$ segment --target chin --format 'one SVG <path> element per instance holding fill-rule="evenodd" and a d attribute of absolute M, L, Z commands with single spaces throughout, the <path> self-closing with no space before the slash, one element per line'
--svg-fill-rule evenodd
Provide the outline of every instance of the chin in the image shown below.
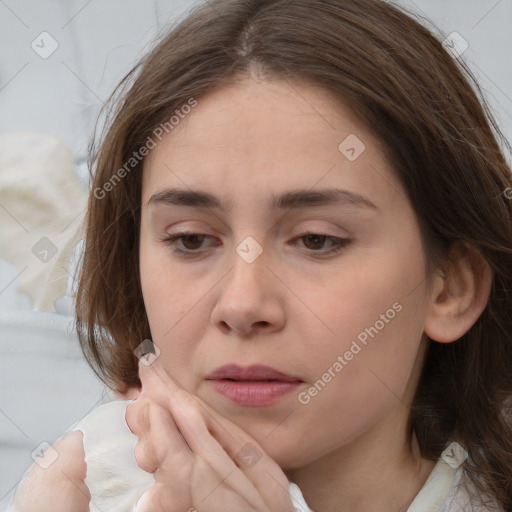
<path fill-rule="evenodd" d="M 257 436 L 253 436 L 263 449 L 267 455 L 271 458 L 280 466 L 283 471 L 296 469 L 301 467 L 312 461 L 313 458 L 308 456 L 300 440 L 289 437 L 286 442 L 281 439 L 276 439 L 273 441 L 269 441 L 269 439 L 264 437 L 260 440 Z"/>

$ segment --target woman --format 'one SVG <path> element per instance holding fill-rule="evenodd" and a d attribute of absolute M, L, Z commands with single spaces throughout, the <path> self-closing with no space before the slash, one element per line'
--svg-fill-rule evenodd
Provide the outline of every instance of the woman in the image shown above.
<path fill-rule="evenodd" d="M 455 62 L 429 30 L 390 4 L 376 0 L 325 1 L 303 0 L 254 1 L 222 0 L 205 3 L 171 31 L 123 81 L 117 104 L 96 155 L 85 236 L 85 250 L 77 298 L 77 321 L 86 358 L 122 399 L 100 407 L 54 446 L 60 457 L 46 470 L 34 467 L 17 492 L 17 510 L 55 510 L 56 495 L 62 510 L 90 510 L 196 511 L 371 510 L 512 510 L 512 441 L 510 419 L 512 347 L 510 330 L 512 277 L 511 176 L 498 141 L 504 142 L 466 67 Z"/>

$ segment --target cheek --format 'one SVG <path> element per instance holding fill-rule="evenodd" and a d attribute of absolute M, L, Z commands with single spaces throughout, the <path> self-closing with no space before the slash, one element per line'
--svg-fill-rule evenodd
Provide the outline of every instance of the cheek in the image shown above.
<path fill-rule="evenodd" d="M 406 410 L 407 398 L 414 390 L 417 381 L 413 377 L 419 369 L 418 351 L 421 334 L 407 315 L 414 314 L 414 308 L 404 307 L 380 330 L 359 330 L 367 335 L 365 345 L 356 337 L 339 336 L 337 340 L 321 351 L 317 350 L 301 356 L 310 362 L 308 371 L 310 378 L 296 399 L 296 419 L 300 423 L 281 429 L 276 429 L 271 439 L 267 438 L 262 440 L 287 468 L 299 467 L 358 439 L 388 416 L 395 415 L 399 424 L 399 416 Z M 289 443 L 288 436 L 292 437 L 302 431 L 301 451 L 285 450 Z"/>
<path fill-rule="evenodd" d="M 163 351 L 166 351 L 169 339 L 174 339 L 180 320 L 184 318 L 192 308 L 193 304 L 190 288 L 184 285 L 175 274 L 170 272 L 162 250 L 142 245 L 140 253 L 140 272 L 141 286 L 144 303 L 154 343 Z"/>
<path fill-rule="evenodd" d="M 322 310 L 323 318 L 332 331 L 324 336 L 316 336 L 317 344 L 308 344 L 302 355 L 303 360 L 308 361 L 308 385 L 298 397 L 299 411 L 304 430 L 312 433 L 307 443 L 311 450 L 326 453 L 355 439 L 374 425 L 392 410 L 401 411 L 414 389 L 421 361 L 418 357 L 427 305 L 422 255 L 413 243 L 406 252 L 409 264 L 396 251 L 380 252 L 379 264 L 371 265 L 369 261 L 359 261 L 345 280 L 325 291 L 333 300 Z M 325 417 L 325 411 L 330 411 L 322 428 L 318 428 L 318 417 Z M 305 340 L 315 339 L 311 331 L 303 335 Z M 307 457 L 308 447 L 304 446 L 303 455 Z M 411 261 L 416 261 L 418 265 L 411 265 Z"/>
<path fill-rule="evenodd" d="M 167 332 L 178 319 L 183 317 L 188 309 L 193 305 L 193 286 L 190 286 L 179 272 L 172 268 L 169 250 L 159 243 L 152 239 L 147 229 L 141 233 L 140 260 L 140 271 L 141 287 L 145 306 L 149 322 L 154 336 L 162 336 L 162 329 L 166 328 L 163 332 Z"/>
<path fill-rule="evenodd" d="M 186 389 L 194 390 L 194 369 L 201 361 L 201 356 L 198 352 L 199 343 L 205 336 L 205 331 L 209 323 L 211 306 L 207 294 L 213 285 L 207 280 L 193 281 L 170 267 L 169 259 L 165 251 L 142 247 L 140 254 L 140 270 L 142 294 L 151 332 L 152 340 L 161 351 L 161 361 L 164 367 L 177 378 Z"/>
<path fill-rule="evenodd" d="M 360 253 L 344 262 L 331 277 L 324 279 L 323 287 L 313 288 L 305 294 L 322 324 L 322 336 L 311 329 L 305 340 L 316 340 L 311 346 L 311 350 L 317 350 L 321 344 L 323 353 L 327 350 L 330 356 L 350 350 L 353 341 L 358 341 L 362 348 L 369 346 L 371 340 L 375 340 L 372 345 L 386 345 L 403 338 L 409 338 L 412 333 L 418 334 L 418 330 L 410 329 L 415 325 L 419 325 L 425 312 L 424 271 L 422 257 L 415 244 L 411 243 L 409 247 L 404 247 L 400 250 L 394 246 L 382 246 L 378 250 Z"/>

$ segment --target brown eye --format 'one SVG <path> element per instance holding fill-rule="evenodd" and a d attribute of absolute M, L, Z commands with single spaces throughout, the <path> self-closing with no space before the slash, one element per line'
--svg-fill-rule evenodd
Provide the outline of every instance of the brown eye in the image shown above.
<path fill-rule="evenodd" d="M 192 250 L 199 249 L 205 237 L 205 235 L 192 234 L 188 235 L 185 235 L 181 237 L 182 243 L 185 248 L 189 250 Z"/>
<path fill-rule="evenodd" d="M 297 239 L 301 241 L 301 245 L 311 253 L 318 253 L 317 256 L 326 255 L 340 251 L 346 247 L 352 240 L 316 233 L 305 233 Z M 325 245 L 327 241 L 329 245 Z"/>
<path fill-rule="evenodd" d="M 209 247 L 202 244 L 209 239 L 213 238 L 205 234 L 181 232 L 169 235 L 160 240 L 175 253 L 181 256 L 193 258 L 201 256 L 205 249 Z M 213 247 L 213 246 L 210 242 L 210 246 Z"/>
<path fill-rule="evenodd" d="M 304 245 L 309 249 L 316 250 L 321 249 L 327 237 L 326 235 L 310 234 L 303 237 L 304 241 Z"/>

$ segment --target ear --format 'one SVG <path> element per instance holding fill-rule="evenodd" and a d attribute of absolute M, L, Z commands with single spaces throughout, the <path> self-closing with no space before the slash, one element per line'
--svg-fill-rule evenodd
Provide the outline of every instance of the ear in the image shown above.
<path fill-rule="evenodd" d="M 424 332 L 432 340 L 443 343 L 453 342 L 463 336 L 475 323 L 485 308 L 489 298 L 493 274 L 491 267 L 479 251 L 472 245 L 466 242 L 458 241 L 452 245 L 442 274 L 435 277 L 433 282 L 431 302 L 425 321 Z"/>

